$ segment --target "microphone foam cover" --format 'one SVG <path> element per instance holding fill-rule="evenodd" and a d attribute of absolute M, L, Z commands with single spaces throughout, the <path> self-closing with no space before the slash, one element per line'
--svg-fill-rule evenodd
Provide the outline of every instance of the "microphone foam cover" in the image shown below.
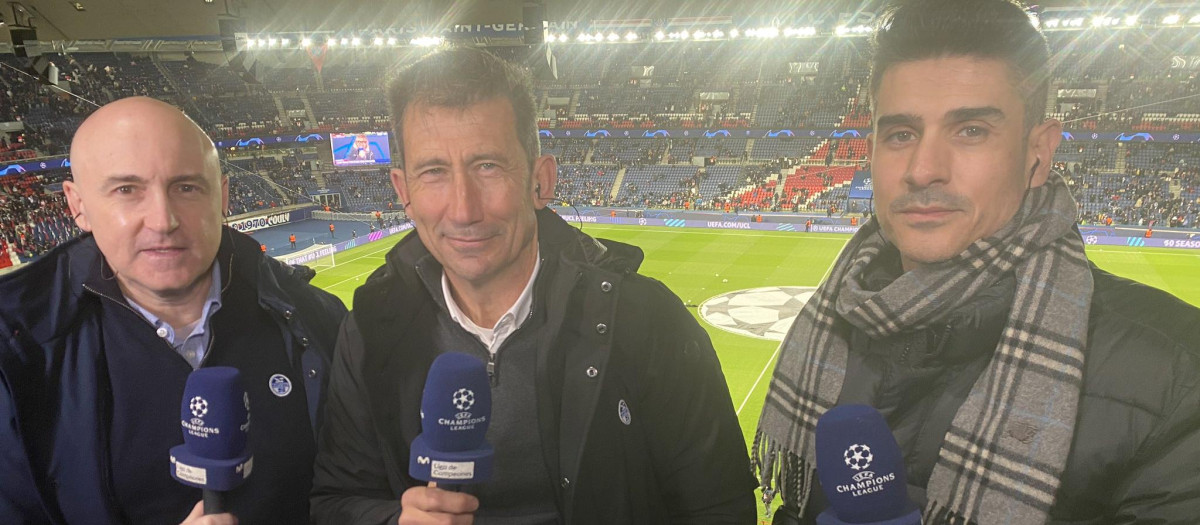
<path fill-rule="evenodd" d="M 184 444 L 171 448 L 171 475 L 182 483 L 199 488 L 222 491 L 231 490 L 242 483 L 251 473 L 253 461 L 247 442 L 250 424 L 249 398 L 241 383 L 239 370 L 231 367 L 209 367 L 195 370 L 188 376 L 181 404 L 181 422 Z"/>
<path fill-rule="evenodd" d="M 898 518 L 913 509 L 908 497 L 905 468 L 901 451 L 883 416 L 874 408 L 864 405 L 843 405 L 831 409 L 818 420 L 815 440 L 817 471 L 823 489 L 837 518 L 849 523 L 867 523 Z"/>
<path fill-rule="evenodd" d="M 491 391 L 485 365 L 481 360 L 463 353 L 449 352 L 438 356 L 433 363 L 428 374 L 423 393 L 422 404 L 422 438 L 435 450 L 447 452 L 458 452 L 478 449 L 483 446 L 491 415 Z"/>

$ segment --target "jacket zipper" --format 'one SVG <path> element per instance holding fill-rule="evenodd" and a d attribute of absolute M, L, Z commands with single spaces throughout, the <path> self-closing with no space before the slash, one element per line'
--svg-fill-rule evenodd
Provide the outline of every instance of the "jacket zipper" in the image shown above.
<path fill-rule="evenodd" d="M 490 383 L 492 387 L 498 386 L 498 377 L 496 370 L 498 348 L 496 352 L 489 351 L 489 356 L 486 368 Z"/>
<path fill-rule="evenodd" d="M 498 386 L 498 357 L 499 351 L 503 348 L 526 327 L 529 320 L 533 317 L 536 307 L 536 298 L 539 285 L 535 274 L 533 287 L 531 290 L 531 298 L 530 309 L 520 327 L 515 330 L 506 338 L 504 343 L 494 351 L 488 350 L 489 357 L 486 366 L 489 382 L 492 387 Z M 544 265 L 545 260 L 541 259 Z"/>

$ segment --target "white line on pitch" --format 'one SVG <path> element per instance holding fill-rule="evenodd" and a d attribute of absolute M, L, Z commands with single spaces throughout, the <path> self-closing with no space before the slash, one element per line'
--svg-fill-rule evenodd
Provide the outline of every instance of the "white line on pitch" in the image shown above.
<path fill-rule="evenodd" d="M 320 288 L 327 290 L 347 282 L 353 279 L 357 279 L 363 276 L 374 272 L 378 268 L 372 268 L 372 269 L 354 276 L 348 278 L 333 284 L 323 286 Z M 346 261 L 346 263 L 380 253 L 382 251 L 390 250 L 393 246 L 389 246 L 384 249 L 373 252 L 370 254 L 357 257 Z"/>
<path fill-rule="evenodd" d="M 751 388 L 736 411 L 735 415 L 740 416 L 741 412 L 755 391 L 759 383 L 767 371 L 771 366 L 779 352 L 779 348 L 782 346 L 782 342 L 776 349 L 756 379 Z"/>

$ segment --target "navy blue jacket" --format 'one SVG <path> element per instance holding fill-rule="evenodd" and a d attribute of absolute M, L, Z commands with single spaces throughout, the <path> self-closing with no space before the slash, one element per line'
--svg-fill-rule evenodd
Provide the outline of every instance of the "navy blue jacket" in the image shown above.
<path fill-rule="evenodd" d="M 103 290 L 116 288 L 92 236 L 86 235 L 64 244 L 24 269 L 0 278 L 0 523 L 119 523 L 127 520 L 115 497 L 108 439 L 113 428 L 123 429 L 144 423 L 139 419 L 114 421 L 111 404 L 112 390 L 106 370 L 106 346 L 136 344 L 130 329 L 102 324 L 103 308 L 124 301 Z M 313 287 L 293 274 L 292 268 L 261 254 L 258 242 L 245 235 L 225 227 L 219 257 L 255 289 L 253 295 L 275 326 L 244 326 L 248 330 L 278 329 L 295 379 L 302 378 L 311 429 L 315 432 L 320 420 L 322 393 L 338 327 L 347 310 L 337 298 Z"/>

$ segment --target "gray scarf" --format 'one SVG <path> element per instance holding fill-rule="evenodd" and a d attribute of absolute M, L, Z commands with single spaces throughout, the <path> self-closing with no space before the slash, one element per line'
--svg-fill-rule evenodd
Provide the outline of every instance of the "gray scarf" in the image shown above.
<path fill-rule="evenodd" d="M 1093 282 L 1081 238 L 1073 226 L 1077 208 L 1063 179 L 1054 173 L 1045 185 L 1029 190 L 1014 218 L 994 235 L 977 241 L 952 259 L 907 272 L 877 293 L 864 289 L 860 283 L 863 270 L 888 246 L 875 220 L 868 221 L 843 249 L 833 270 L 801 312 L 782 345 L 751 453 L 768 505 L 778 493 L 785 504 L 803 515 L 815 474 L 814 432 L 818 418 L 837 403 L 845 380 L 850 324 L 876 339 L 931 326 L 1007 273 L 1014 272 L 1017 283 L 1011 311 L 1000 341 L 989 364 L 952 420 L 927 488 L 929 502 L 924 511 L 925 523 L 1044 523 L 1053 504 L 1072 441 L 1080 390 Z"/>

